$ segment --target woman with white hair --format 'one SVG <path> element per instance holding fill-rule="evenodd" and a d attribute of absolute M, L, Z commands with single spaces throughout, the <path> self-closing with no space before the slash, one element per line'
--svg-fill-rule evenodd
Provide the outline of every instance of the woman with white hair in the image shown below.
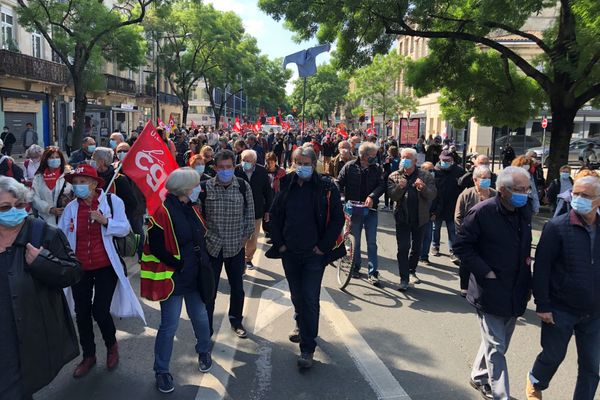
<path fill-rule="evenodd" d="M 30 399 L 32 394 L 51 382 L 62 367 L 78 356 L 77 338 L 62 289 L 77 283 L 81 276 L 80 265 L 62 232 L 38 219 L 29 217 L 26 208 L 31 198 L 30 190 L 12 178 L 0 177 L 0 366 L 2 377 L 0 383 L 0 399 Z"/>
<path fill-rule="evenodd" d="M 491 186 L 491 172 L 488 167 L 478 166 L 473 171 L 472 177 L 475 186 L 464 190 L 459 196 L 457 201 L 454 218 L 456 232 L 460 229 L 462 222 L 470 209 L 480 202 L 487 199 L 495 197 L 497 193 Z M 460 292 L 462 297 L 466 297 L 468 286 L 469 273 L 464 268 L 460 267 Z"/>
<path fill-rule="evenodd" d="M 27 181 L 31 181 L 34 179 L 35 175 L 39 168 L 43 152 L 43 148 L 36 144 L 32 144 L 25 152 L 24 171 L 25 171 L 24 178 Z"/>
<path fill-rule="evenodd" d="M 173 379 L 169 367 L 173 346 L 173 341 L 178 327 L 182 306 L 184 299 L 196 338 L 195 350 L 198 355 L 198 367 L 201 372 L 208 372 L 212 366 L 209 322 L 206 303 L 212 300 L 214 292 L 214 277 L 202 273 L 208 271 L 212 272 L 205 240 L 206 229 L 197 201 L 201 191 L 199 174 L 192 168 L 186 167 L 174 171 L 167 179 L 165 186 L 168 193 L 163 203 L 149 220 L 148 239 L 144 247 L 141 266 L 141 296 L 153 301 L 160 301 L 161 319 L 155 342 L 155 356 L 154 367 L 157 391 L 168 393 L 174 391 Z"/>

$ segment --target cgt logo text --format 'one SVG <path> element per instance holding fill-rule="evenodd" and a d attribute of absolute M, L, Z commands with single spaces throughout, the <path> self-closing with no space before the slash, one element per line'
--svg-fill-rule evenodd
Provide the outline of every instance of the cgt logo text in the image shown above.
<path fill-rule="evenodd" d="M 147 173 L 146 177 L 146 181 L 148 185 L 154 192 L 158 192 L 162 187 L 167 178 L 167 174 L 164 169 L 164 163 L 161 159 L 164 155 L 164 150 L 142 150 L 137 153 L 135 159 L 135 165 L 141 172 Z"/>

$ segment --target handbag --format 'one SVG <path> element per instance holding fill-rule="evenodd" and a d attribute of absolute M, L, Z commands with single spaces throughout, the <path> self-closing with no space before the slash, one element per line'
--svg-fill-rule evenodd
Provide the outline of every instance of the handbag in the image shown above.
<path fill-rule="evenodd" d="M 140 235 L 133 232 L 130 227 L 129 233 L 124 237 L 114 237 L 113 241 L 118 254 L 122 257 L 134 257 L 137 253 L 140 239 Z M 113 213 L 113 208 L 112 204 L 111 193 L 107 193 L 107 201 L 112 215 Z"/>

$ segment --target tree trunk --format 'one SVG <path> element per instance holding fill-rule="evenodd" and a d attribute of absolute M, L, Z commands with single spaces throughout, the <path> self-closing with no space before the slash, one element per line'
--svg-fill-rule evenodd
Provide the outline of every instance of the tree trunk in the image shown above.
<path fill-rule="evenodd" d="M 84 136 L 85 120 L 85 115 L 87 107 L 87 99 L 85 89 L 79 78 L 73 77 L 73 81 L 75 96 L 74 103 L 75 109 L 73 133 L 72 146 L 75 148 L 79 148 L 81 143 Z"/>
<path fill-rule="evenodd" d="M 182 104 L 183 111 L 182 118 L 182 122 L 183 126 L 187 126 L 187 119 L 189 108 L 189 102 L 187 101 L 183 101 Z"/>
<path fill-rule="evenodd" d="M 559 176 L 559 170 L 562 165 L 568 164 L 569 146 L 573 131 L 574 121 L 577 111 L 577 109 L 565 107 L 561 105 L 552 105 L 552 126 L 551 137 L 548 161 L 548 172 L 546 181 L 549 182 Z"/>

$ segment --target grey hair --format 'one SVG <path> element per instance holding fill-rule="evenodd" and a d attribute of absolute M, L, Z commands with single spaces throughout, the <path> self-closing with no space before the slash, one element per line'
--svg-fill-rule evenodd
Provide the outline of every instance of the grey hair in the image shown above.
<path fill-rule="evenodd" d="M 376 153 L 379 149 L 379 147 L 375 144 L 371 142 L 363 142 L 359 147 L 358 152 L 360 157 L 362 157 L 367 154 L 371 152 L 375 152 Z"/>
<path fill-rule="evenodd" d="M 43 152 L 43 148 L 36 144 L 32 144 L 25 152 L 25 158 L 31 159 L 34 155 L 38 155 L 41 156 Z"/>
<path fill-rule="evenodd" d="M 502 187 L 507 188 L 512 188 L 514 184 L 513 175 L 520 175 L 527 178 L 528 182 L 530 180 L 530 176 L 529 172 L 520 167 L 510 166 L 501 171 L 498 176 L 496 183 L 496 186 L 499 191 Z"/>
<path fill-rule="evenodd" d="M 183 196 L 188 194 L 187 192 L 200 184 L 200 175 L 193 168 L 187 167 L 177 169 L 170 174 L 166 181 L 165 186 L 168 192 L 176 196 Z"/>
<path fill-rule="evenodd" d="M 302 147 L 299 147 L 293 152 L 292 159 L 295 163 L 297 157 L 309 157 L 314 168 L 315 167 L 317 166 L 317 157 L 315 152 L 313 148 L 311 147 L 306 147 L 300 146 Z"/>
<path fill-rule="evenodd" d="M 595 187 L 596 196 L 600 196 L 600 179 L 596 177 L 592 176 L 586 176 L 581 178 L 580 178 L 575 182 L 578 184 L 588 184 L 593 185 L 594 189 Z"/>
<path fill-rule="evenodd" d="M 111 148 L 103 147 L 97 147 L 94 152 L 93 156 L 96 161 L 100 160 L 103 161 L 106 166 L 108 166 L 113 162 L 114 158 L 114 153 L 112 149 Z"/>
<path fill-rule="evenodd" d="M 245 157 L 249 155 L 253 160 L 255 163 L 257 160 L 257 155 L 256 151 L 249 149 L 245 149 L 247 150 L 242 151 L 241 156 L 242 161 Z"/>
<path fill-rule="evenodd" d="M 113 132 L 111 135 L 111 137 L 119 138 L 122 141 L 124 141 L 124 137 L 122 133 L 118 132 Z"/>
<path fill-rule="evenodd" d="M 491 177 L 491 173 L 490 169 L 486 166 L 477 166 L 473 171 L 473 175 L 472 175 L 474 179 L 477 178 L 481 179 L 488 175 Z"/>
<path fill-rule="evenodd" d="M 0 176 L 0 193 L 10 193 L 16 198 L 18 202 L 29 203 L 32 198 L 32 193 L 27 187 L 11 177 Z"/>
<path fill-rule="evenodd" d="M 417 155 L 417 151 L 413 148 L 403 148 L 400 153 L 401 155 L 406 154 L 410 154 L 412 158 L 415 158 L 416 160 Z"/>

